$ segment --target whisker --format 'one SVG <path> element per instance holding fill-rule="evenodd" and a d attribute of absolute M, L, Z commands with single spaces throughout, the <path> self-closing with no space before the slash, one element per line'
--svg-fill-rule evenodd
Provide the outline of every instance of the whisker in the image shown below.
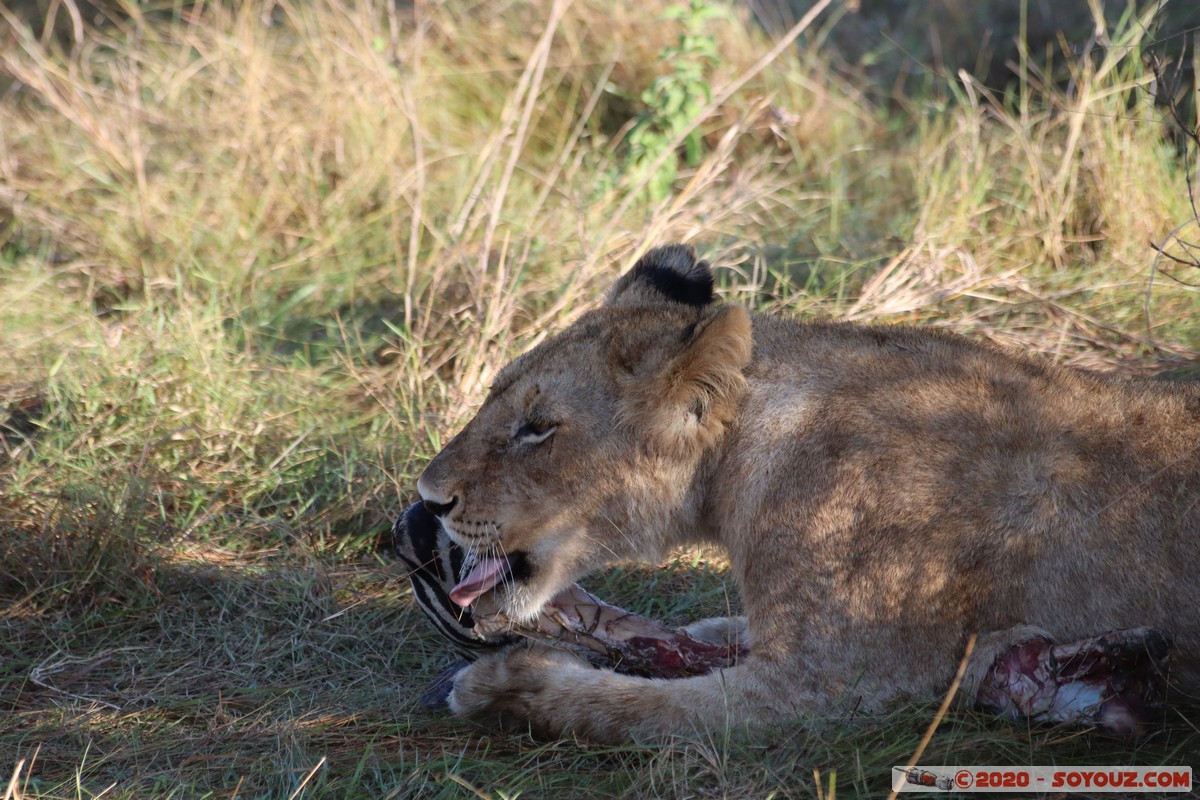
<path fill-rule="evenodd" d="M 629 546 L 630 552 L 636 552 L 638 549 L 637 544 L 633 537 L 622 529 L 612 520 L 608 516 L 601 513 L 601 517 L 620 535 Z M 623 556 L 606 543 L 595 536 L 588 535 L 588 538 L 606 550 L 617 560 L 624 560 L 629 556 Z"/>
<path fill-rule="evenodd" d="M 516 582 L 512 575 L 510 570 L 506 570 L 501 577 L 501 584 L 510 594 L 515 592 L 516 588 Z M 502 539 L 497 528 L 496 545 L 498 549 L 500 557 L 506 560 L 508 559 L 508 555 Z M 513 634 L 516 626 L 515 619 L 507 618 L 507 634 Z"/>

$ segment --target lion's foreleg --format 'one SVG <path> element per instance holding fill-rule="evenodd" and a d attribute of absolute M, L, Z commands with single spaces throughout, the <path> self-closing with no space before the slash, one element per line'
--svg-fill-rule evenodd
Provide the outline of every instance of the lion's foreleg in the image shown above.
<path fill-rule="evenodd" d="M 576 735 L 600 743 L 690 736 L 771 721 L 791 707 L 771 692 L 752 658 L 744 664 L 694 677 L 670 680 L 636 677 L 594 668 L 570 653 L 541 646 L 521 646 L 477 661 L 458 675 L 448 704 L 456 715 L 511 729 L 528 729 L 540 736 Z"/>

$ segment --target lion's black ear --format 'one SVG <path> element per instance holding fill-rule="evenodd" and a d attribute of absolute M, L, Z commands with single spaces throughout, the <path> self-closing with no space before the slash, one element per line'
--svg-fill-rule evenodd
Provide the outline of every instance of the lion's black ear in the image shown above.
<path fill-rule="evenodd" d="M 689 245 L 672 244 L 655 248 L 646 253 L 631 270 L 619 279 L 610 290 L 606 302 L 610 305 L 646 305 L 670 302 L 700 308 L 713 302 L 713 277 L 708 262 L 697 260 L 694 248 Z"/>

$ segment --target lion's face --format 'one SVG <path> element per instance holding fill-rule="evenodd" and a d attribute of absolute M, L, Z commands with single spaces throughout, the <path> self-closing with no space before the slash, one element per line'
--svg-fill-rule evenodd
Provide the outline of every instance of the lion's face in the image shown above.
<path fill-rule="evenodd" d="M 475 558 L 472 570 L 451 594 L 464 607 L 486 594 L 514 618 L 531 617 L 558 591 L 599 565 L 655 553 L 671 525 L 686 524 L 689 489 L 702 455 L 719 440 L 745 386 L 741 373 L 750 356 L 749 316 L 739 307 L 711 305 L 711 275 L 687 248 L 671 247 L 651 251 L 615 286 L 606 305 L 583 316 L 568 329 L 518 358 L 500 373 L 479 412 L 428 466 L 418 482 L 418 492 L 455 542 Z"/>

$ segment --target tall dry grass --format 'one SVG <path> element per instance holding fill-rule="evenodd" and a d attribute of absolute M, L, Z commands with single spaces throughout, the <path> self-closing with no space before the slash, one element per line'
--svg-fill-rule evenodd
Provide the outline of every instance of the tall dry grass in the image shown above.
<path fill-rule="evenodd" d="M 0 753 L 16 753 L 8 797 L 465 796 L 470 785 L 486 796 L 809 796 L 825 790 L 831 768 L 842 793 L 873 796 L 880 768 L 904 762 L 925 727 L 927 709 L 902 709 L 879 725 L 851 730 L 822 725 L 785 733 L 771 746 L 718 740 L 596 754 L 571 744 L 477 739 L 411 701 L 438 666 L 438 646 L 410 610 L 403 576 L 373 554 L 373 542 L 411 492 L 412 476 L 475 408 L 499 364 L 570 322 L 646 247 L 665 240 L 692 241 L 719 267 L 723 296 L 783 314 L 948 326 L 1072 362 L 1145 371 L 1195 364 L 1194 289 L 1159 280 L 1147 324 L 1144 301 L 1153 241 L 1192 217 L 1180 160 L 1140 59 L 1151 41 L 1149 13 L 1115 21 L 1063 84 L 1026 56 L 1017 89 L 1001 94 L 969 75 L 951 76 L 938 96 L 884 107 L 812 45 L 779 48 L 737 7 L 707 24 L 721 59 L 706 75 L 715 106 L 697 124 L 706 146 L 660 199 L 632 177 L 625 139 L 643 108 L 640 93 L 674 66 L 658 55 L 680 35 L 661 2 L 390 3 L 273 1 L 155 8 L 124 4 L 101 26 L 83 17 L 60 39 L 0 5 L 0 479 L 0 717 Z M 605 577 L 604 592 L 671 620 L 726 610 L 720 572 L 686 560 L 664 574 L 627 569 Z M 1064 760 L 1082 757 L 1065 732 L 998 730 L 968 716 L 944 724 L 929 757 L 1025 759 L 1038 747 Z M 1167 758 L 1189 740 L 1168 732 L 1144 758 Z"/>

